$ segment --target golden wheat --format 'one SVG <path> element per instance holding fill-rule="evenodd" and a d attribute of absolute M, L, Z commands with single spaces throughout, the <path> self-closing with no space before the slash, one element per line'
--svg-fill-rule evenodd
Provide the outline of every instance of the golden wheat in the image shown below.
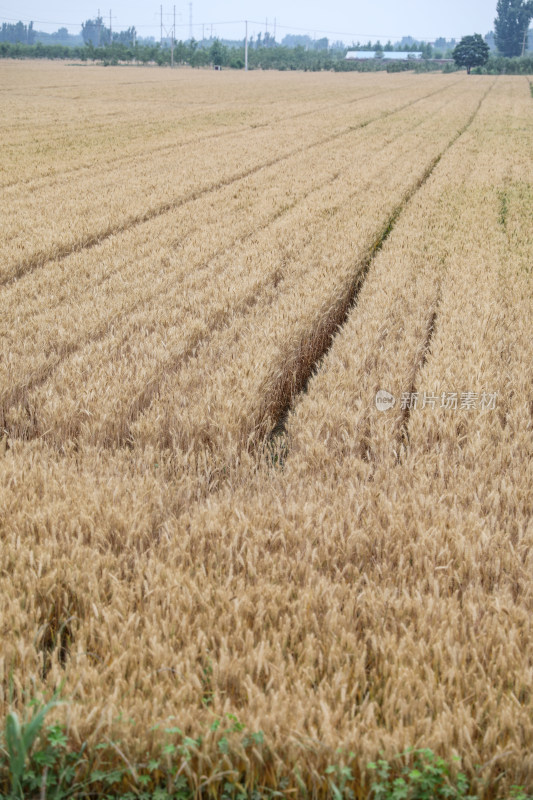
<path fill-rule="evenodd" d="M 0 700 L 3 718 L 11 702 L 22 711 L 32 692 L 62 687 L 70 703 L 57 711 L 73 744 L 119 738 L 124 756 L 135 761 L 158 753 L 168 724 L 204 737 L 185 773 L 194 786 L 231 767 L 208 725 L 223 714 L 233 712 L 249 729 L 264 731 L 270 755 L 241 751 L 242 766 L 267 786 L 296 766 L 317 796 L 326 790 L 320 778 L 340 747 L 354 751 L 355 790 L 362 798 L 367 761 L 412 746 L 428 746 L 448 758 L 459 753 L 480 796 L 533 782 L 533 591 L 533 348 L 531 95 L 523 78 L 392 75 L 272 75 L 136 69 L 120 71 L 50 65 L 1 64 L 7 106 L 0 137 L 9 147 L 2 178 L 14 205 L 3 204 L 1 357 L 0 570 Z M 383 413 L 373 403 L 379 388 L 392 392 L 397 404 Z M 53 138 L 56 119 L 75 107 L 64 139 Z M 401 395 L 418 394 L 417 408 L 402 408 Z M 441 396 L 459 396 L 458 409 L 441 407 Z M 460 408 L 466 392 L 475 392 L 476 409 Z M 494 407 L 481 408 L 482 393 L 496 395 Z M 96 173 L 106 174 L 99 205 Z M 47 101 L 34 99 L 39 85 Z"/>

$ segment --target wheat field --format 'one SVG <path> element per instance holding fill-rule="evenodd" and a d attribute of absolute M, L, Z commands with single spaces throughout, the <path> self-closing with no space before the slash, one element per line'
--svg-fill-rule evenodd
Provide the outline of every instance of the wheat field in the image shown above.
<path fill-rule="evenodd" d="M 112 741 L 111 759 L 142 766 L 168 743 L 194 740 L 179 769 L 196 792 L 217 791 L 229 775 L 274 788 L 284 779 L 288 797 L 326 796 L 325 770 L 349 754 L 355 797 L 367 796 L 369 761 L 422 746 L 461 764 L 480 797 L 505 796 L 513 784 L 533 788 L 533 102 L 527 78 L 430 74 L 240 73 L 5 62 L 0 63 L 1 226 L 0 253 L 0 726 L 11 708 L 23 717 L 33 698 L 59 691 L 68 702 L 54 710 L 73 748 L 84 742 L 98 763 L 99 743 Z M 221 745 L 218 721 L 237 718 Z M 380 389 L 394 396 L 385 411 L 375 405 Z M 243 744 L 242 727 L 261 734 Z"/>

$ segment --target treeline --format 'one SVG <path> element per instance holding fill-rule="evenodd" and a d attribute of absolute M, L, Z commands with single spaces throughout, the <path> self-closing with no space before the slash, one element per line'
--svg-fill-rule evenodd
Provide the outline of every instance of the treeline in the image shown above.
<path fill-rule="evenodd" d="M 21 20 L 17 23 L 2 23 L 0 30 L 0 42 L 5 42 L 14 44 L 19 43 L 24 43 L 30 45 L 34 44 L 36 33 L 33 26 L 33 22 L 30 22 L 29 25 L 25 25 Z"/>
<path fill-rule="evenodd" d="M 249 49 L 248 57 L 249 69 L 361 72 L 385 71 L 394 72 L 411 70 L 417 72 L 437 70 L 452 71 L 456 69 L 455 64 L 443 64 L 427 59 L 415 62 L 385 62 L 378 58 L 366 61 L 345 61 L 345 50 L 332 51 L 308 50 L 302 46 L 292 47 L 278 46 L 274 48 Z M 98 47 L 89 43 L 78 47 L 37 43 L 32 45 L 0 41 L 0 58 L 36 59 L 43 58 L 99 62 L 105 65 L 117 65 L 123 63 L 170 65 L 172 56 L 170 47 L 161 47 L 159 43 L 151 45 L 128 45 L 120 42 Z M 174 64 L 197 67 L 217 66 L 234 69 L 244 69 L 244 46 L 229 47 L 216 40 L 207 48 L 193 40 L 185 42 L 176 42 L 173 54 Z M 492 55 L 486 65 L 472 70 L 476 74 L 533 74 L 533 56 L 510 58 Z"/>
<path fill-rule="evenodd" d="M 248 69 L 323 71 L 355 71 L 362 72 L 411 70 L 426 71 L 431 68 L 440 69 L 440 65 L 425 61 L 416 63 L 384 62 L 377 58 L 371 61 L 345 61 L 346 50 L 309 50 L 303 46 L 290 47 L 278 45 L 274 48 L 248 48 Z M 159 43 L 148 45 L 115 43 L 97 47 L 90 43 L 77 47 L 58 45 L 46 45 L 39 42 L 31 46 L 19 43 L 0 42 L 0 58 L 37 58 L 64 59 L 99 62 L 108 65 L 117 65 L 121 63 L 154 63 L 161 66 L 170 65 L 172 56 L 170 47 L 161 47 Z M 230 47 L 216 40 L 208 47 L 201 46 L 199 42 L 193 41 L 176 41 L 173 54 L 174 64 L 195 67 L 217 66 L 234 69 L 243 69 L 245 65 L 244 45 L 237 47 Z"/>
<path fill-rule="evenodd" d="M 161 66 L 170 65 L 172 56 L 176 65 L 188 65 L 192 67 L 218 66 L 235 69 L 243 69 L 245 64 L 245 55 L 244 46 L 236 47 L 229 47 L 216 40 L 208 48 L 193 40 L 185 42 L 177 41 L 172 55 L 170 47 L 162 47 L 158 42 L 152 45 L 130 44 L 116 42 L 98 47 L 90 43 L 77 47 L 58 45 L 46 45 L 39 42 L 31 46 L 20 43 L 0 42 L 0 57 L 9 58 L 29 58 L 72 59 L 84 61 L 102 62 L 107 65 L 116 65 L 120 63 L 138 63 L 143 64 L 154 63 Z M 351 68 L 344 60 L 346 50 L 333 52 L 309 50 L 302 46 L 292 47 L 278 46 L 274 48 L 249 48 L 248 61 L 249 69 L 308 70 L 314 71 Z"/>
<path fill-rule="evenodd" d="M 428 70 L 430 62 L 408 63 L 384 63 L 380 58 L 371 61 L 351 62 L 345 60 L 345 51 L 329 51 L 309 50 L 302 46 L 293 47 L 279 46 L 273 48 L 249 49 L 248 58 L 249 69 L 324 71 L 357 71 L 371 72 L 384 70 L 393 71 L 407 69 Z M 129 45 L 118 43 L 97 47 L 91 44 L 75 47 L 37 43 L 31 46 L 19 43 L 15 44 L 3 42 L 0 46 L 0 57 L 37 59 L 41 58 L 62 59 L 100 62 L 106 65 L 117 65 L 121 63 L 154 63 L 161 66 L 170 65 L 172 56 L 170 47 L 161 47 L 159 43 L 152 45 Z M 215 40 L 209 48 L 203 47 L 194 41 L 175 43 L 173 56 L 174 64 L 195 67 L 217 66 L 234 69 L 243 69 L 245 65 L 245 47 L 229 47 Z M 440 65 L 432 65 L 438 69 Z"/>
<path fill-rule="evenodd" d="M 491 55 L 486 64 L 482 67 L 476 67 L 472 69 L 472 74 L 503 75 L 501 74 L 518 75 L 533 75 L 533 55 L 528 55 L 521 57 L 516 57 L 510 58 L 499 55 Z"/>

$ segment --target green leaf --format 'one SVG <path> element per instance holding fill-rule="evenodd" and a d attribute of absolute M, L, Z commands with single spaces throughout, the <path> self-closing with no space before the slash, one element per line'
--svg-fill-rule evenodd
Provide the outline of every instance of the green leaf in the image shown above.
<path fill-rule="evenodd" d="M 183 744 L 184 747 L 189 748 L 196 748 L 198 743 L 195 739 L 189 737 L 185 737 Z"/>
<path fill-rule="evenodd" d="M 68 742 L 67 737 L 61 725 L 57 724 L 53 725 L 47 727 L 47 738 L 51 745 L 55 747 L 62 748 L 66 748 Z"/>
<path fill-rule="evenodd" d="M 93 770 L 90 775 L 90 778 L 91 782 L 102 782 L 106 775 L 105 771 L 100 770 L 96 769 L 98 770 Z"/>
<path fill-rule="evenodd" d="M 11 778 L 12 795 L 20 796 L 21 790 L 21 778 L 24 771 L 24 767 L 26 759 L 26 750 L 24 745 L 20 723 L 17 716 L 14 712 L 9 712 L 6 719 L 5 728 L 5 732 L 6 744 L 8 749 L 9 767 Z"/>
<path fill-rule="evenodd" d="M 343 800 L 342 794 L 338 787 L 330 780 L 329 782 L 332 793 L 334 800 Z"/>
<path fill-rule="evenodd" d="M 57 700 L 53 700 L 39 708 L 29 721 L 22 726 L 22 736 L 26 752 L 30 751 L 34 743 L 42 728 L 46 716 L 51 709 L 61 703 Z"/>

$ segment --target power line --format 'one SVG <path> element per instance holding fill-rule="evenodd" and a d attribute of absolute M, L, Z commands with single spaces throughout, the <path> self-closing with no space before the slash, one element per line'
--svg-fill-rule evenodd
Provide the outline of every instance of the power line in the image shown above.
<path fill-rule="evenodd" d="M 293 31 L 302 31 L 308 33 L 311 29 L 316 33 L 320 33 L 328 35 L 334 35 L 348 37 L 361 37 L 380 38 L 399 39 L 403 38 L 405 34 L 399 35 L 368 33 L 358 33 L 343 31 L 322 30 L 314 27 L 310 28 L 308 27 L 288 26 L 277 23 L 277 28 Z M 439 37 L 431 36 L 411 37 L 416 40 L 429 40 Z M 248 20 L 253 24 L 263 26 L 264 23 L 256 20 Z M 444 38 L 457 38 L 457 35 Z"/>
<path fill-rule="evenodd" d="M 22 17 L 13 18 L 0 16 L 0 22 L 21 22 L 28 25 L 31 22 L 39 24 L 67 26 L 74 27 L 81 27 L 80 21 L 74 22 L 70 22 L 50 20 L 30 19 L 20 18 Z M 193 27 L 197 27 L 203 25 L 207 26 L 238 25 L 244 25 L 244 20 L 227 20 L 229 21 L 204 22 L 194 23 Z M 154 23 L 152 24 L 143 24 L 133 26 L 137 29 L 143 28 L 158 29 L 160 24 Z M 180 27 L 185 28 L 189 27 L 189 23 L 177 23 L 175 27 Z M 173 17 L 172 13 L 164 12 L 162 17 Z M 120 27 L 120 23 L 115 23 L 116 27 Z M 117 19 L 114 15 L 112 19 Z"/>
<path fill-rule="evenodd" d="M 328 30 L 318 29 L 313 26 L 312 30 L 317 33 L 329 36 L 337 36 L 345 38 L 360 39 L 364 38 L 379 39 L 392 39 L 399 40 L 404 38 L 405 34 L 399 35 Z M 189 34 L 196 28 L 200 26 L 209 27 L 232 25 L 245 26 L 246 20 L 231 20 L 202 22 L 192 23 L 192 2 L 189 2 L 189 23 L 178 23 L 175 28 L 189 28 Z M 80 22 L 34 19 L 25 19 L 0 16 L 0 21 L 30 23 L 48 25 L 54 25 L 70 27 L 82 27 Z M 276 19 L 274 28 L 289 31 L 297 31 L 309 34 L 310 28 L 298 26 L 280 24 Z M 150 29 L 155 30 L 161 26 L 157 24 L 134 25 L 136 29 Z M 432 36 L 417 36 L 412 38 L 419 41 L 430 41 L 438 37 Z M 249 24 L 257 25 L 261 30 L 265 24 L 265 21 L 248 20 Z M 448 39 L 453 38 L 460 38 L 462 34 L 448 35 L 444 37 L 439 33 L 439 37 Z M 172 13 L 162 13 L 162 17 L 172 17 Z M 117 29 L 121 27 L 117 22 L 116 24 Z"/>
<path fill-rule="evenodd" d="M 31 22 L 41 24 L 59 25 L 72 27 L 81 25 L 79 22 L 69 22 L 49 20 L 27 19 L 16 18 L 12 18 L 0 16 L 0 21 L 13 22 L 22 22 L 26 24 Z"/>

